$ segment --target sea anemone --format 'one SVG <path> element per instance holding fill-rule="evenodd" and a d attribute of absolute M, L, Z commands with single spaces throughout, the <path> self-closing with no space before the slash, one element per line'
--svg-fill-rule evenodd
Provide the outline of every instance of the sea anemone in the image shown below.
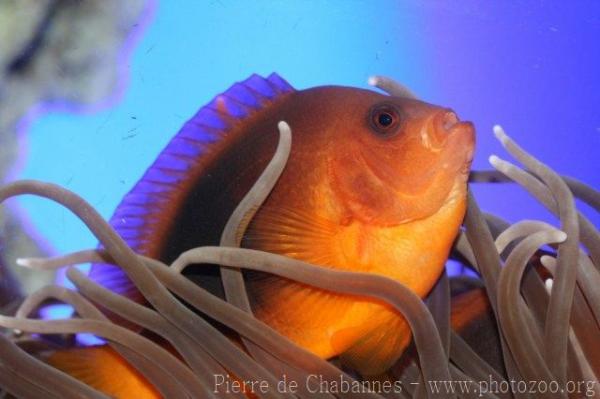
<path fill-rule="evenodd" d="M 31 194 L 47 198 L 66 207 L 84 222 L 101 243 L 101 249 L 86 250 L 51 259 L 27 258 L 17 260 L 20 265 L 36 269 L 52 269 L 69 266 L 67 275 L 78 291 L 50 285 L 27 297 L 13 316 L 0 315 L 0 326 L 7 330 L 0 337 L 0 388 L 14 396 L 26 398 L 105 398 L 109 395 L 83 383 L 44 362 L 44 352 L 75 345 L 72 335 L 86 332 L 103 338 L 165 398 L 246 397 L 243 393 L 234 394 L 215 389 L 215 376 L 234 375 L 239 382 L 262 382 L 271 389 L 251 392 L 258 397 L 373 397 L 552 397 L 589 396 L 598 392 L 595 384 L 576 384 L 580 382 L 595 382 L 600 374 L 600 355 L 597 344 L 600 331 L 600 235 L 593 223 L 577 210 L 574 196 L 600 211 L 600 193 L 580 182 L 559 175 L 517 146 L 498 125 L 493 130 L 505 149 L 523 165 L 524 169 L 492 155 L 490 162 L 496 171 L 471 172 L 471 184 L 516 182 L 559 218 L 559 227 L 538 221 L 524 221 L 511 225 L 496 216 L 483 214 L 470 194 L 466 217 L 451 255 L 472 273 L 449 278 L 444 272 L 425 302 L 401 283 L 374 274 L 337 271 L 274 254 L 238 247 L 246 227 L 276 182 L 285 165 L 291 146 L 291 131 L 285 122 L 279 123 L 280 142 L 273 160 L 230 218 L 218 247 L 201 247 L 182 253 L 171 266 L 136 254 L 86 201 L 69 191 L 56 185 L 34 181 L 18 181 L 0 188 L 0 202 L 17 195 Z M 252 315 L 240 269 L 259 270 L 340 294 L 377 298 L 400 312 L 411 326 L 414 346 L 384 376 L 364 378 L 335 359 L 326 361 L 301 348 Z M 101 261 L 124 269 L 149 304 L 144 307 L 97 284 L 71 265 Z M 458 292 L 471 292 L 473 288 L 480 288 L 488 300 L 488 320 L 470 335 L 451 329 L 451 305 L 462 297 Z M 220 300 L 186 278 L 180 271 L 190 264 L 221 264 L 228 301 Z M 32 318 L 36 310 L 50 299 L 72 305 L 77 316 L 62 321 Z M 378 78 L 373 83 L 390 92 L 407 90 L 391 81 Z M 106 315 L 114 315 L 144 329 L 144 335 L 122 326 Z M 493 339 L 484 343 L 498 350 L 497 359 L 481 350 L 482 340 Z M 295 392 L 278 389 L 283 381 L 297 381 Z M 239 335 L 239 343 L 224 333 L 221 324 Z M 167 350 L 157 337 L 171 344 Z"/>

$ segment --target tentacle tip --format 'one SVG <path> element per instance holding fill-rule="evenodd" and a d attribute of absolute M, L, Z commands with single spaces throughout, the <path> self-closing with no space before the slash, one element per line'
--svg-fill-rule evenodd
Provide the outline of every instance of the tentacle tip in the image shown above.
<path fill-rule="evenodd" d="M 567 237 L 567 236 L 566 232 L 562 231 L 556 231 L 556 240 L 558 243 L 562 243 L 562 242 L 566 241 Z"/>
<path fill-rule="evenodd" d="M 291 129 L 288 123 L 287 122 L 282 120 L 278 122 L 278 127 L 280 131 L 291 131 Z"/>
<path fill-rule="evenodd" d="M 15 261 L 15 263 L 19 266 L 23 267 L 32 268 L 33 266 L 32 262 L 30 258 L 17 258 Z"/>
<path fill-rule="evenodd" d="M 545 267 L 552 267 L 555 260 L 555 258 L 549 255 L 542 255 L 540 258 L 540 260 L 541 264 Z"/>
<path fill-rule="evenodd" d="M 551 278 L 549 278 L 545 280 L 545 284 L 546 290 L 550 293 L 552 291 L 553 283 L 553 279 Z"/>
<path fill-rule="evenodd" d="M 504 144 L 508 139 L 508 137 L 501 125 L 494 125 L 493 127 L 493 131 L 495 136 L 500 142 Z"/>
<path fill-rule="evenodd" d="M 494 155 L 490 155 L 488 159 L 489 163 L 493 166 L 496 167 L 501 163 L 501 159 L 498 156 Z"/>
<path fill-rule="evenodd" d="M 376 87 L 379 83 L 380 80 L 378 76 L 374 75 L 369 77 L 367 81 L 370 86 Z"/>

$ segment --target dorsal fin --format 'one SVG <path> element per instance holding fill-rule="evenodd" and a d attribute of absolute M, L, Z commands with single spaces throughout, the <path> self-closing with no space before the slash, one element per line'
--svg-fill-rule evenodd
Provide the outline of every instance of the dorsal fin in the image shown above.
<path fill-rule="evenodd" d="M 236 83 L 199 110 L 180 130 L 171 140 L 139 181 L 123 199 L 110 220 L 110 224 L 137 253 L 156 258 L 158 257 L 158 242 L 161 238 L 161 232 L 165 232 L 165 224 L 171 223 L 177 211 L 176 206 L 177 200 L 202 171 L 204 159 L 214 154 L 214 149 L 227 138 L 229 133 L 247 119 L 276 102 L 295 90 L 281 77 L 274 73 L 265 78 L 255 74 L 243 81 Z M 105 264 L 93 264 L 89 276 L 97 282 L 106 287 L 141 303 L 143 298 L 122 270 Z"/>

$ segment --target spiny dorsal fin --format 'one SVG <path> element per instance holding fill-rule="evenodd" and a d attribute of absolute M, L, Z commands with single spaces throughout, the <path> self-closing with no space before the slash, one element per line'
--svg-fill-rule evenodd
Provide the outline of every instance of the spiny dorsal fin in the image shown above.
<path fill-rule="evenodd" d="M 202 161 L 212 148 L 227 138 L 228 134 L 232 128 L 254 114 L 266 108 L 286 95 L 294 91 L 293 87 L 278 75 L 274 73 L 265 78 L 255 74 L 243 81 L 236 83 L 199 110 L 180 130 L 172 139 L 139 181 L 123 199 L 110 220 L 111 225 L 135 252 L 157 258 L 157 243 L 161 238 L 161 233 L 177 211 L 174 207 L 174 199 L 182 195 L 182 187 L 190 183 L 191 175 L 202 173 Z M 94 264 L 90 272 L 90 277 L 105 287 L 139 302 L 143 302 L 141 295 L 123 271 L 110 265 Z"/>

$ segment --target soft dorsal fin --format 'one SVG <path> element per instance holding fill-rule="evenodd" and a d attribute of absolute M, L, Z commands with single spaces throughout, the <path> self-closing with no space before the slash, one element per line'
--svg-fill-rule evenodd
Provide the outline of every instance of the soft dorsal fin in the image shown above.
<path fill-rule="evenodd" d="M 110 220 L 111 225 L 135 252 L 158 259 L 160 242 L 169 230 L 169 226 L 176 217 L 178 205 L 197 179 L 203 172 L 210 157 L 215 157 L 233 131 L 239 132 L 240 125 L 296 90 L 277 74 L 273 73 L 267 79 L 255 74 L 243 81 L 236 83 L 199 110 L 180 130 L 171 140 L 139 181 L 123 199 Z M 90 273 L 90 277 L 105 287 L 139 302 L 144 302 L 140 293 L 121 269 L 106 264 L 93 264 Z"/>

